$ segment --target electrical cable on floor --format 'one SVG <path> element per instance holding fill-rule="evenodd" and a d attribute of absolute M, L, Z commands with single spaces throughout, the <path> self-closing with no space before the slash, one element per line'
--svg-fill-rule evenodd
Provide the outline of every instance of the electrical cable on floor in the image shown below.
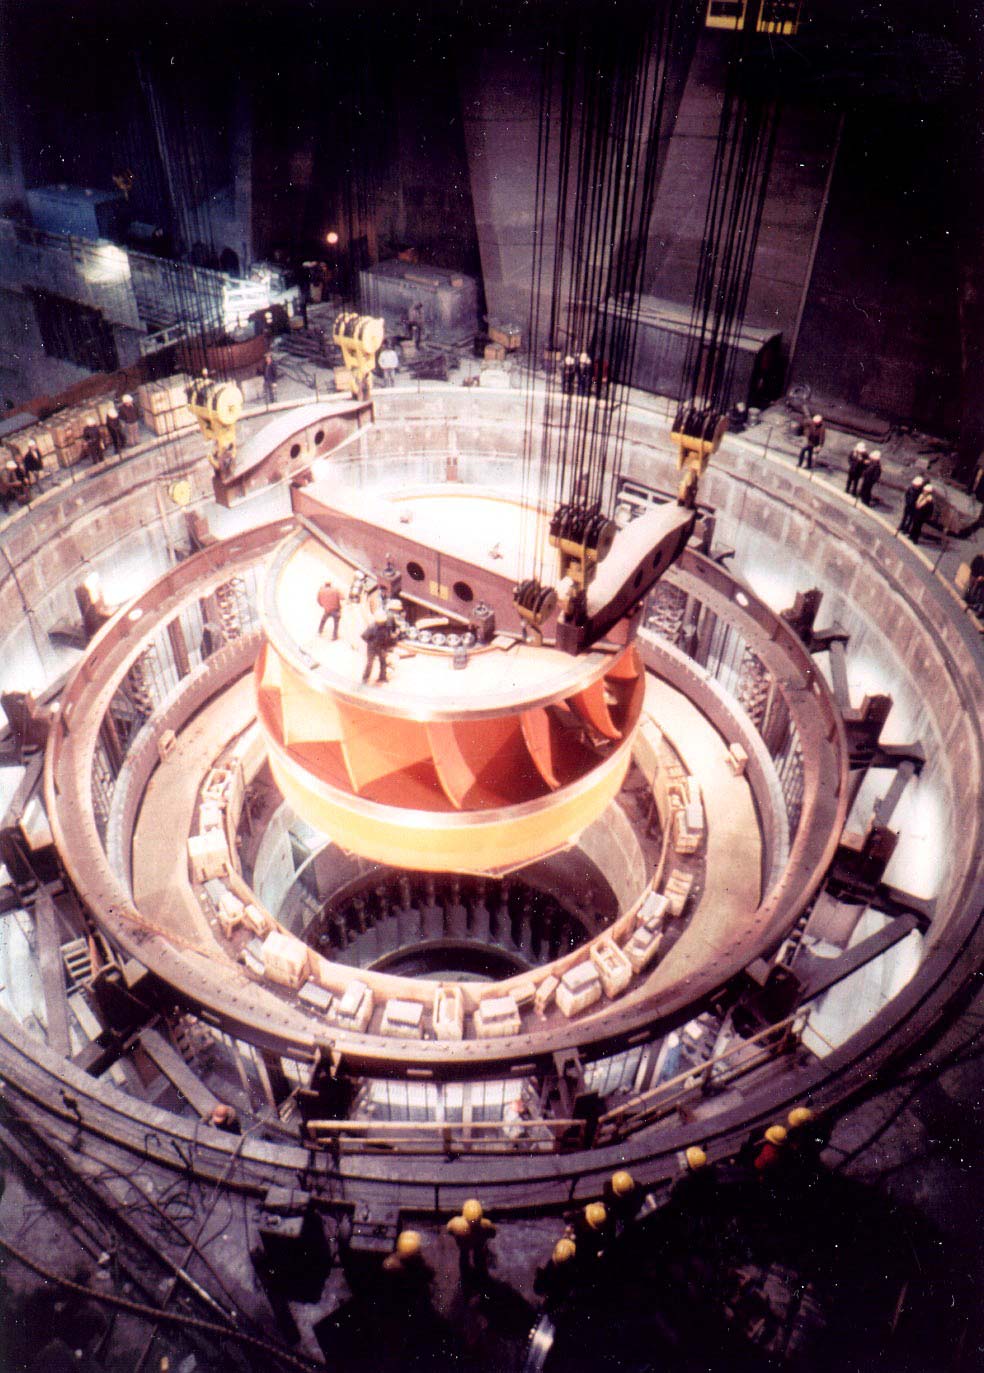
<path fill-rule="evenodd" d="M 224 1187 L 239 1159 L 241 1149 L 249 1137 L 262 1128 L 262 1122 L 258 1122 L 239 1136 L 222 1176 L 217 1180 L 201 1222 L 193 1237 L 188 1242 L 188 1246 L 179 1268 L 182 1273 L 199 1244 L 220 1197 L 224 1194 Z M 152 1330 L 132 1373 L 139 1373 L 152 1346 L 155 1334 Z M 169 1301 L 176 1288 L 178 1277 L 176 1272 L 162 1300 L 162 1307 Z"/>
<path fill-rule="evenodd" d="M 323 1373 L 324 1365 L 298 1356 L 232 1326 L 223 1325 L 186 1314 L 155 1307 L 113 1294 L 101 1292 L 57 1273 L 35 1260 L 0 1235 L 0 1247 L 25 1267 L 47 1281 L 73 1292 L 88 1300 L 100 1302 L 160 1323 L 171 1323 L 227 1339 L 232 1339 L 257 1350 L 289 1366 L 303 1370 L 307 1373 L 317 1370 Z"/>
<path fill-rule="evenodd" d="M 129 1208 L 138 1213 L 149 1208 L 152 1214 L 159 1216 L 166 1224 L 158 1227 L 158 1233 L 162 1241 L 168 1226 L 185 1246 L 191 1246 L 196 1257 L 202 1264 L 241 1318 L 255 1322 L 227 1286 L 204 1252 L 205 1244 L 194 1244 L 179 1223 L 167 1213 L 167 1193 L 160 1204 L 133 1181 L 132 1177 L 104 1164 L 104 1174 L 92 1180 L 99 1181 L 102 1176 L 112 1176 L 129 1185 L 141 1197 L 141 1201 Z M 176 1183 L 169 1191 L 172 1195 L 176 1190 L 189 1191 L 185 1183 Z M 195 1214 L 193 1203 L 189 1202 L 188 1221 L 192 1220 Z M 228 1220 L 224 1228 L 206 1241 L 211 1244 L 228 1226 Z"/>

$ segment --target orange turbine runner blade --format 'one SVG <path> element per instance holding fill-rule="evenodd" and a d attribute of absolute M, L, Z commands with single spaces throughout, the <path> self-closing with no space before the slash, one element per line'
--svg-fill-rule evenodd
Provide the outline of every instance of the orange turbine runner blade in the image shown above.
<path fill-rule="evenodd" d="M 344 726 L 334 697 L 330 692 L 313 688 L 287 666 L 282 671 L 283 682 L 281 695 L 282 699 L 284 742 L 290 744 L 305 742 L 338 742 L 342 737 Z"/>
<path fill-rule="evenodd" d="M 637 677 L 641 676 L 643 669 L 636 645 L 631 644 L 622 653 L 615 657 L 605 673 L 606 679 L 614 680 Z"/>
<path fill-rule="evenodd" d="M 265 643 L 261 648 L 254 667 L 257 695 L 258 712 L 276 738 L 282 741 L 283 731 L 280 661 Z"/>
<path fill-rule="evenodd" d="M 541 707 L 523 712 L 521 718 L 522 732 L 530 755 L 544 780 L 553 791 L 560 786 L 555 770 L 554 737 L 552 721 L 547 709 Z"/>
<path fill-rule="evenodd" d="M 466 799 L 477 783 L 477 777 L 462 753 L 453 722 L 432 722 L 426 727 L 432 755 L 439 780 L 450 801 L 459 810 L 464 808 Z"/>
<path fill-rule="evenodd" d="M 418 722 L 360 709 L 336 699 L 335 705 L 342 723 L 341 748 L 353 790 L 357 793 L 379 778 L 406 770 L 431 759 L 431 751 L 426 727 Z"/>
<path fill-rule="evenodd" d="M 607 700 L 604 679 L 599 679 L 584 690 L 569 698 L 569 702 L 580 717 L 586 721 L 596 732 L 611 740 L 620 740 L 623 734 L 616 726 L 611 716 Z"/>

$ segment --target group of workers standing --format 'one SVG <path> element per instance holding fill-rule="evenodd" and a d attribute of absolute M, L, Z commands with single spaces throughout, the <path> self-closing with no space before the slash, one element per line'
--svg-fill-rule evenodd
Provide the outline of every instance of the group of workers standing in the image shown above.
<path fill-rule="evenodd" d="M 859 496 L 863 505 L 871 507 L 874 488 L 882 474 L 881 451 L 876 449 L 870 454 L 864 441 L 859 441 L 851 451 L 848 457 L 848 474 L 845 488 L 848 493 Z"/>
<path fill-rule="evenodd" d="M 848 454 L 848 465 L 845 489 L 848 494 L 855 495 L 865 507 L 872 507 L 874 490 L 883 473 L 881 450 L 870 451 L 863 440 L 857 442 Z M 897 532 L 907 535 L 914 543 L 918 543 L 925 524 L 931 520 L 936 512 L 934 488 L 926 477 L 920 474 L 913 478 L 905 493 L 902 517 Z M 797 467 L 812 470 L 815 453 L 824 445 L 826 434 L 825 423 L 821 415 L 815 414 L 803 425 L 803 443 L 798 456 Z"/>
<path fill-rule="evenodd" d="M 124 394 L 120 402 L 106 410 L 101 421 L 93 415 L 82 431 L 79 457 L 94 467 L 102 462 L 111 446 L 116 455 L 122 455 L 125 449 L 136 444 L 138 437 L 139 413 L 130 394 Z M 8 456 L 0 466 L 0 505 L 6 514 L 12 505 L 29 503 L 33 488 L 39 488 L 43 479 L 44 461 L 37 444 L 33 441 L 23 453 L 15 453 L 12 448 L 7 449 Z"/>
<path fill-rule="evenodd" d="M 39 484 L 43 465 L 40 453 L 34 444 L 19 459 L 13 455 L 7 459 L 0 471 L 0 500 L 4 513 L 8 512 L 11 504 L 26 504 L 30 501 L 31 488 Z"/>
<path fill-rule="evenodd" d="M 935 514 L 935 495 L 933 486 L 924 475 L 917 474 L 906 489 L 902 517 L 897 531 L 908 536 L 914 544 L 918 544 L 923 527 Z"/>
<path fill-rule="evenodd" d="M 715 1233 L 735 1206 L 737 1189 L 744 1188 L 746 1206 L 748 1189 L 761 1198 L 760 1187 L 779 1196 L 801 1184 L 809 1185 L 821 1171 L 820 1154 L 826 1142 L 821 1123 L 809 1106 L 793 1108 L 782 1123 L 771 1124 L 763 1133 L 753 1133 L 733 1159 L 715 1165 L 701 1146 L 691 1145 L 680 1157 L 680 1174 L 661 1204 L 623 1168 L 611 1174 L 600 1197 L 566 1215 L 563 1231 L 534 1277 L 534 1289 L 547 1311 L 571 1299 L 580 1285 L 591 1281 L 615 1246 L 657 1216 L 670 1234 Z M 494 1261 L 490 1247 L 497 1233 L 478 1198 L 470 1198 L 444 1228 L 458 1248 L 460 1280 L 464 1293 L 480 1291 Z M 399 1233 L 394 1249 L 382 1264 L 384 1278 L 403 1284 L 410 1295 L 429 1288 L 435 1272 L 425 1257 L 422 1235 L 411 1229 Z"/>
<path fill-rule="evenodd" d="M 872 506 L 874 489 L 882 475 L 881 452 L 877 450 L 869 453 L 865 441 L 859 441 L 848 455 L 847 493 L 858 496 L 865 506 Z M 812 471 L 814 464 L 814 456 L 824 445 L 826 437 L 826 426 L 822 415 L 816 413 L 804 423 L 802 432 L 803 442 L 799 452 L 797 467 Z"/>

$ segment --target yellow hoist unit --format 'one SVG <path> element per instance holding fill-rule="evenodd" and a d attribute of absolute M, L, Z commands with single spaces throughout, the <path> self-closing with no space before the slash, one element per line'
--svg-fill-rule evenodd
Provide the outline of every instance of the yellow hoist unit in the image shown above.
<path fill-rule="evenodd" d="M 678 446 L 677 468 L 682 473 L 677 495 L 678 504 L 692 509 L 695 503 L 699 479 L 706 470 L 710 456 L 717 451 L 727 429 L 727 415 L 696 401 L 680 406 L 673 422 L 670 437 Z"/>
<path fill-rule="evenodd" d="M 212 447 L 208 455 L 214 470 L 225 477 L 231 469 L 236 455 L 236 423 L 242 412 L 243 396 L 236 384 L 202 377 L 195 380 L 188 389 L 189 408 L 198 421 L 204 438 Z"/>
<path fill-rule="evenodd" d="M 575 502 L 560 505 L 552 517 L 549 530 L 550 543 L 558 549 L 560 578 L 571 578 L 578 590 L 585 591 L 593 579 L 597 566 L 610 551 L 617 529 L 612 521 L 601 515 L 597 505 Z"/>
<path fill-rule="evenodd" d="M 385 333 L 385 321 L 380 318 L 359 315 L 353 312 L 342 312 L 336 317 L 333 327 L 333 342 L 341 348 L 345 366 L 351 377 L 351 386 L 354 400 L 367 399 L 371 396 L 371 379 L 377 353 L 383 344 Z"/>

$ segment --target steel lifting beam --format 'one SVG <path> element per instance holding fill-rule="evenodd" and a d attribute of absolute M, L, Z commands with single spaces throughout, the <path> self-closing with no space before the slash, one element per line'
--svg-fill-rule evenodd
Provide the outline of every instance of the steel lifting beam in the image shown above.
<path fill-rule="evenodd" d="M 797 973 L 800 978 L 800 1004 L 813 999 L 893 947 L 920 925 L 916 915 L 901 915 L 883 929 L 869 936 L 836 958 L 820 959 L 806 952 L 801 955 L 797 965 Z"/>

